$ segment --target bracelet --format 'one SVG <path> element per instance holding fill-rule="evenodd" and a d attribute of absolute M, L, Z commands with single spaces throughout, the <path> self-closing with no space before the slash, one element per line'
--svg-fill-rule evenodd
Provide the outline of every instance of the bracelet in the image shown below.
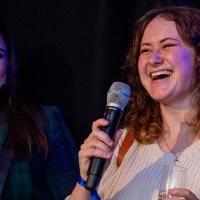
<path fill-rule="evenodd" d="M 101 200 L 101 199 L 96 190 L 92 190 L 94 191 L 91 191 L 91 200 Z"/>
<path fill-rule="evenodd" d="M 101 200 L 96 190 L 92 190 L 94 191 L 91 191 L 91 200 Z M 86 182 L 80 175 L 77 181 L 80 186 L 85 187 L 86 186 Z"/>
<path fill-rule="evenodd" d="M 86 182 L 80 175 L 77 181 L 80 186 L 85 187 L 86 186 Z"/>

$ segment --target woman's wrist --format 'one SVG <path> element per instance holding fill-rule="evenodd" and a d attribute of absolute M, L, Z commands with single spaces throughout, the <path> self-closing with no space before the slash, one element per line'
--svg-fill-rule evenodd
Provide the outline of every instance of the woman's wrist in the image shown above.
<path fill-rule="evenodd" d="M 92 192 L 91 190 L 91 200 L 100 200 L 100 198 L 97 192 L 95 191 L 97 190 L 93 190 Z M 80 175 L 77 181 L 77 183 L 81 186 L 85 188 L 86 184 L 86 180 L 84 180 Z"/>
<path fill-rule="evenodd" d="M 86 180 L 84 180 L 80 175 L 77 180 L 78 184 L 83 187 L 87 186 L 86 185 Z"/>

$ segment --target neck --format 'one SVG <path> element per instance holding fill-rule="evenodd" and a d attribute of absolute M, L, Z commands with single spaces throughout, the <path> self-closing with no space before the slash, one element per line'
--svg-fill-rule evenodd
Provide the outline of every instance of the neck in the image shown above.
<path fill-rule="evenodd" d="M 177 109 L 169 107 L 162 105 L 160 105 L 161 111 L 163 117 L 163 121 L 165 129 L 165 131 L 170 132 L 168 133 L 173 133 L 173 135 L 178 135 L 181 133 L 186 131 L 190 126 L 189 124 L 191 123 L 193 118 L 195 114 L 195 110 L 191 108 L 181 109 Z"/>
<path fill-rule="evenodd" d="M 188 109 L 176 109 L 168 107 L 161 105 L 161 112 L 162 112 L 164 128 L 162 136 L 159 141 L 160 146 L 163 151 L 168 152 L 171 150 L 174 152 L 180 152 L 182 151 L 193 143 L 195 136 L 195 134 L 190 125 L 191 122 L 194 116 L 194 110 L 190 108 Z"/>

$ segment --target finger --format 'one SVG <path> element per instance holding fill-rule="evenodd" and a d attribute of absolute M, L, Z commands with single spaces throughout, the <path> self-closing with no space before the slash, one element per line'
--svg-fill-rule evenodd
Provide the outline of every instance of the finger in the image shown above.
<path fill-rule="evenodd" d="M 110 123 L 108 121 L 102 118 L 100 119 L 99 119 L 93 122 L 92 126 L 92 130 L 98 129 L 103 126 L 106 126 Z"/>
<path fill-rule="evenodd" d="M 110 143 L 106 141 L 107 142 L 102 142 L 104 141 L 97 139 L 99 138 L 94 138 L 89 140 L 88 140 L 84 142 L 81 146 L 82 151 L 83 150 L 88 149 L 98 149 L 106 152 L 110 152 L 111 150 L 110 146 L 109 146 L 105 143 L 109 143 L 110 145 Z"/>
<path fill-rule="evenodd" d="M 111 138 L 104 132 L 98 129 L 94 130 L 92 132 L 89 136 L 84 142 L 85 143 L 87 143 L 93 140 L 97 139 L 101 141 L 110 147 L 113 145 L 113 142 Z"/>
<path fill-rule="evenodd" d="M 198 199 L 195 195 L 195 194 L 190 191 L 191 190 L 179 188 L 175 188 L 173 189 L 169 189 L 168 193 L 169 191 L 169 195 L 170 194 L 174 196 L 184 197 L 188 200 L 198 200 Z"/>
<path fill-rule="evenodd" d="M 80 150 L 78 156 L 79 156 L 79 160 L 80 172 L 81 176 L 86 180 L 87 176 L 87 173 L 89 165 L 91 161 L 91 157 L 96 157 L 106 159 L 110 159 L 112 156 L 113 155 L 112 152 L 108 152 L 102 151 L 98 149 L 87 149 L 83 150 Z"/>
<path fill-rule="evenodd" d="M 111 157 L 114 154 L 110 151 L 104 151 L 100 149 L 95 149 L 89 148 L 91 149 L 87 149 L 81 150 L 79 152 L 79 158 L 85 160 L 87 163 L 88 159 L 89 161 L 91 157 L 98 157 L 107 159 Z"/>

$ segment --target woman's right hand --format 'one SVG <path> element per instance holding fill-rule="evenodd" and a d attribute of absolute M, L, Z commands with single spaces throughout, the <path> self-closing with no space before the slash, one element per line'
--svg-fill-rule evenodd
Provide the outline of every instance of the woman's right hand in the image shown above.
<path fill-rule="evenodd" d="M 112 157 L 113 153 L 113 142 L 109 136 L 107 134 L 100 130 L 100 127 L 107 126 L 108 126 L 109 122 L 107 120 L 103 119 L 98 119 L 100 120 L 95 121 L 92 126 L 92 131 L 91 133 L 81 146 L 81 148 L 79 152 L 79 159 L 80 173 L 81 177 L 85 180 L 87 179 L 87 173 L 90 162 L 91 157 L 98 157 L 108 159 Z"/>
<path fill-rule="evenodd" d="M 122 130 L 117 131 L 115 135 L 115 144 L 108 135 L 104 132 L 99 129 L 103 127 L 110 125 L 108 121 L 104 119 L 100 119 L 96 121 L 95 121 L 92 126 L 92 131 L 91 133 L 81 146 L 81 148 L 79 152 L 79 161 L 80 173 L 81 177 L 85 180 L 87 180 L 87 176 L 88 168 L 90 163 L 91 157 L 98 157 L 106 159 L 112 158 L 113 152 L 122 134 Z M 74 190 L 68 199 L 72 200 L 83 199 L 87 200 L 91 198 L 91 196 L 90 198 L 91 193 L 83 187 L 81 186 L 77 183 L 77 184 Z"/>

